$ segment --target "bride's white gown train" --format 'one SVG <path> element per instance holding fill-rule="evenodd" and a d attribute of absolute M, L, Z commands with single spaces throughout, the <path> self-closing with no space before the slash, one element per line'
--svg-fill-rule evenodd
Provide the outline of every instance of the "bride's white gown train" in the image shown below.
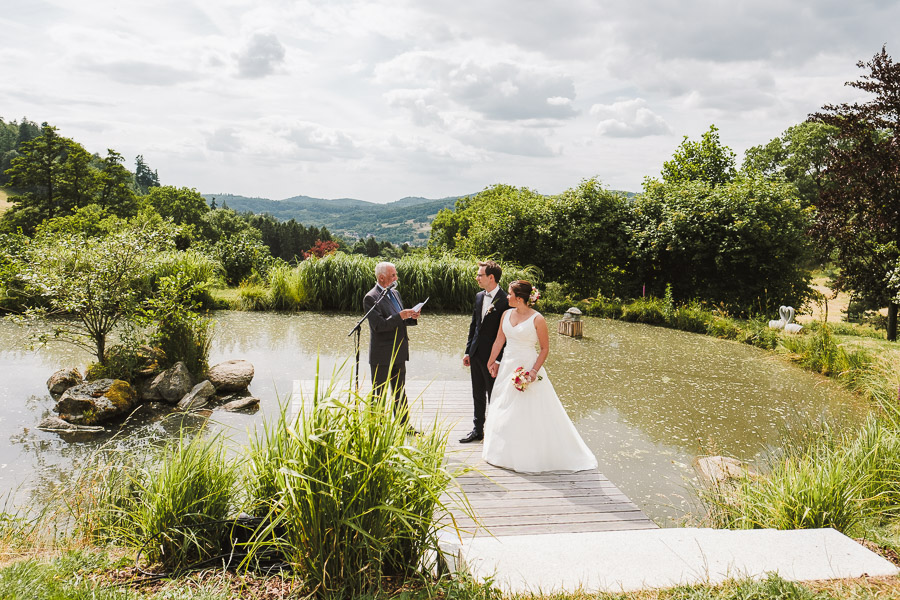
<path fill-rule="evenodd" d="M 518 367 L 531 368 L 536 360 L 538 340 L 534 322 L 537 313 L 515 326 L 510 324 L 510 315 L 515 311 L 509 310 L 502 317 L 501 327 L 506 337 L 506 344 L 493 389 L 484 434 L 483 459 L 490 464 L 524 473 L 536 473 L 550 471 L 581 471 L 597 467 L 597 460 L 579 435 L 561 403 L 544 369 L 539 372 L 543 379 L 534 381 L 522 392 L 513 385 L 514 372 Z"/>

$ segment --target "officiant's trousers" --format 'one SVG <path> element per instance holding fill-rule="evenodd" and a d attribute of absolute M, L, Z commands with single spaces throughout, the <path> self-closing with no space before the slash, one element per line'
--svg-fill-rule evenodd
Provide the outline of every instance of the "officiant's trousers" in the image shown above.
<path fill-rule="evenodd" d="M 378 394 L 383 393 L 385 386 L 390 385 L 390 391 L 394 398 L 395 402 L 395 414 L 402 414 L 404 423 L 408 420 L 408 405 L 405 389 L 406 367 L 405 362 L 396 362 L 391 365 L 371 365 L 373 388 L 373 393 Z"/>

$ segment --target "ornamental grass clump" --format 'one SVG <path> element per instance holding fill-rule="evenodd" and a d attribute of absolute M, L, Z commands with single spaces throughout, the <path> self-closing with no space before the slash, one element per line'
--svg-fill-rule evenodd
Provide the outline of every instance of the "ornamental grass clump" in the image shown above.
<path fill-rule="evenodd" d="M 137 458 L 132 454 L 116 464 L 98 466 L 94 472 L 96 492 L 91 505 L 82 514 L 82 527 L 96 539 L 114 542 L 138 550 L 141 558 L 175 573 L 222 554 L 230 545 L 229 517 L 235 510 L 235 488 L 237 469 L 226 457 L 225 445 L 219 436 L 209 437 L 198 434 L 189 439 L 183 437 L 160 448 L 146 458 Z"/>
<path fill-rule="evenodd" d="M 402 415 L 394 414 L 394 399 L 384 396 L 362 396 L 317 388 L 310 400 L 296 417 L 288 417 L 284 406 L 279 421 L 265 425 L 252 444 L 249 458 L 250 470 L 251 510 L 265 519 L 266 526 L 258 531 L 249 556 L 277 547 L 299 576 L 308 582 L 309 592 L 321 597 L 350 597 L 380 589 L 384 576 L 408 577 L 429 566 L 427 562 L 437 556 L 437 518 L 445 508 L 442 497 L 453 477 L 443 464 L 447 433 L 435 428 L 424 434 L 412 436 Z"/>
<path fill-rule="evenodd" d="M 708 517 L 715 527 L 737 529 L 765 528 L 790 529 L 831 527 L 848 535 L 858 534 L 864 525 L 881 523 L 890 517 L 896 517 L 900 502 L 900 432 L 873 416 L 861 429 L 852 434 L 838 435 L 826 429 L 814 443 L 803 449 L 789 446 L 783 455 L 771 459 L 767 472 L 761 475 L 748 473 L 741 477 L 713 484 L 698 491 L 709 510 Z"/>

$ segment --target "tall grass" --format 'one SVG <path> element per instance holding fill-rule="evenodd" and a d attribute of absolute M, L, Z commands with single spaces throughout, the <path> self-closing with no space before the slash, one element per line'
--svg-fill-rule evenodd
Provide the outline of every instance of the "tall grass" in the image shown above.
<path fill-rule="evenodd" d="M 322 597 L 351 597 L 379 589 L 385 576 L 408 577 L 423 567 L 427 557 L 437 555 L 437 515 L 443 510 L 442 497 L 452 478 L 443 463 L 447 434 L 436 428 L 422 435 L 411 437 L 402 416 L 394 413 L 392 400 L 385 396 L 362 396 L 317 389 L 310 405 L 294 419 L 283 413 L 277 423 L 265 425 L 252 444 L 250 455 L 252 502 L 256 514 L 266 513 L 268 525 L 259 535 L 253 547 L 254 553 L 275 544 L 309 585 L 309 592 Z"/>
<path fill-rule="evenodd" d="M 316 310 L 362 311 L 364 295 L 375 285 L 374 269 L 379 259 L 339 252 L 320 258 L 310 258 L 300 263 L 293 273 L 281 272 L 270 278 L 270 307 L 292 309 L 301 307 Z M 429 309 L 467 312 L 473 308 L 475 294 L 480 290 L 474 278 L 478 262 L 447 255 L 440 256 L 412 255 L 405 256 L 396 262 L 400 293 L 410 306 L 429 297 Z M 503 265 L 503 276 L 499 285 L 504 286 L 517 279 L 537 280 L 539 274 L 534 268 Z"/>
<path fill-rule="evenodd" d="M 222 438 L 197 435 L 188 439 L 183 437 L 162 447 L 149 457 L 128 456 L 124 462 L 100 465 L 95 473 L 96 494 L 82 515 L 81 527 L 94 539 L 110 541 L 141 550 L 144 558 L 165 568 L 177 570 L 218 555 L 229 545 L 230 530 L 224 521 L 235 508 L 236 467 L 227 458 Z"/>
<path fill-rule="evenodd" d="M 758 475 L 748 474 L 742 477 L 701 488 L 699 494 L 709 507 L 709 517 L 714 526 L 739 529 L 760 528 L 790 529 L 832 527 L 849 535 L 859 532 L 862 525 L 898 516 L 900 505 L 900 432 L 873 417 L 858 431 L 840 435 L 826 429 L 817 441 L 808 448 L 799 448 L 788 444 L 782 455 L 771 458 L 765 473 Z"/>
<path fill-rule="evenodd" d="M 298 268 L 292 268 L 285 264 L 279 264 L 268 271 L 268 306 L 275 310 L 299 310 L 305 307 L 307 299 L 307 294 L 302 282 Z"/>

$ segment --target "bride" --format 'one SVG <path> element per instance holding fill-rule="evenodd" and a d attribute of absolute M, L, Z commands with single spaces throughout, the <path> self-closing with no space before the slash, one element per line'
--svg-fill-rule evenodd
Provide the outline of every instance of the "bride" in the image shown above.
<path fill-rule="evenodd" d="M 536 473 L 548 471 L 580 471 L 597 467 L 597 461 L 574 427 L 542 367 L 549 353 L 549 337 L 547 323 L 542 315 L 529 306 L 532 290 L 531 283 L 522 280 L 510 283 L 508 300 L 510 308 L 502 316 L 501 325 L 488 362 L 488 368 L 495 381 L 489 413 L 485 427 L 484 460 L 492 465 L 526 473 Z M 495 361 L 502 349 L 503 353 L 502 364 Z"/>

